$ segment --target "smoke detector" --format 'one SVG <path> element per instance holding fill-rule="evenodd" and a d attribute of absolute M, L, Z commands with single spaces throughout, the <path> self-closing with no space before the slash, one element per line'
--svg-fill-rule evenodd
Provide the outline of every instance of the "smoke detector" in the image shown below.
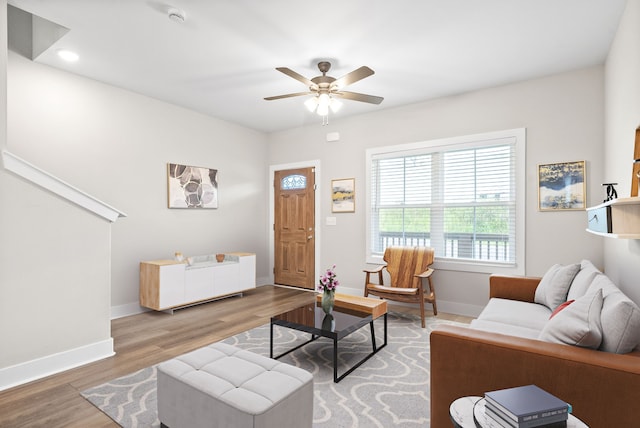
<path fill-rule="evenodd" d="M 175 22 L 180 23 L 184 23 L 186 18 L 184 11 L 177 9 L 173 8 L 168 11 L 168 15 L 169 19 Z"/>

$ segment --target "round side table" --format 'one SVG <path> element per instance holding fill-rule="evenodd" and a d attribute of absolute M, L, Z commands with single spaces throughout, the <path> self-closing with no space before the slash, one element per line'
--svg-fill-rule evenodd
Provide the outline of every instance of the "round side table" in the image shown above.
<path fill-rule="evenodd" d="M 451 403 L 449 411 L 451 420 L 453 424 L 454 428 L 477 428 L 474 419 L 474 408 L 476 403 L 482 399 L 482 397 L 476 396 L 467 396 L 456 399 L 453 403 Z"/>
<path fill-rule="evenodd" d="M 468 396 L 462 397 L 454 401 L 450 406 L 450 416 L 455 428 L 501 428 L 503 427 L 485 414 L 485 401 L 483 397 L 475 396 Z M 589 427 L 576 417 L 570 414 L 567 420 L 567 428 L 587 428 Z"/>

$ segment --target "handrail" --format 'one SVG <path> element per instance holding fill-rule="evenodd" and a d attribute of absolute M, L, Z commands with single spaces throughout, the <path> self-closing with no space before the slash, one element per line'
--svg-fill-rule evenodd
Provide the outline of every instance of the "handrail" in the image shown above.
<path fill-rule="evenodd" d="M 112 207 L 69 184 L 11 153 L 6 150 L 2 150 L 2 156 L 3 164 L 5 169 L 59 196 L 111 222 L 115 222 L 120 217 L 126 217 L 126 214 Z"/>

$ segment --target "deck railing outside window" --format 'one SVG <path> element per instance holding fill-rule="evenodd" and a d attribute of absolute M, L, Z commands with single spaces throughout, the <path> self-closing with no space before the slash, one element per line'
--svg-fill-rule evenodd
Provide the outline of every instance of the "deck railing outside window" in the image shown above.
<path fill-rule="evenodd" d="M 458 258 L 487 261 L 506 261 L 509 253 L 509 236 L 502 234 L 484 234 L 462 233 L 444 233 L 444 254 L 439 254 L 436 250 L 436 257 L 453 258 Z M 379 232 L 380 246 L 383 252 L 389 246 L 431 246 L 430 233 L 386 232 Z"/>

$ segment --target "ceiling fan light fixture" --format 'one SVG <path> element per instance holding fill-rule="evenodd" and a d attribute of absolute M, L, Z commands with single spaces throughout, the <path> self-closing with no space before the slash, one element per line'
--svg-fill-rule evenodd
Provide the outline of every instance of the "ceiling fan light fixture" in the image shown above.
<path fill-rule="evenodd" d="M 341 91 L 342 88 L 359 81 L 374 74 L 373 70 L 366 66 L 362 66 L 337 79 L 327 74 L 331 67 L 330 61 L 322 61 L 318 63 L 318 68 L 323 75 L 310 79 L 286 67 L 276 67 L 276 70 L 304 84 L 309 90 L 305 92 L 301 92 L 285 94 L 276 96 L 267 97 L 263 98 L 268 101 L 286 98 L 310 95 L 314 95 L 305 101 L 304 105 L 310 112 L 314 112 L 323 118 L 323 125 L 328 124 L 328 119 L 329 111 L 336 113 L 341 109 L 343 102 L 333 97 L 345 98 L 354 101 L 358 101 L 373 104 L 380 104 L 384 99 L 381 97 L 353 92 Z"/>
<path fill-rule="evenodd" d="M 318 105 L 324 105 L 329 106 L 331 99 L 329 95 L 325 93 L 321 93 L 318 97 Z"/>
<path fill-rule="evenodd" d="M 317 108 L 317 114 L 321 116 L 327 116 L 329 112 L 329 106 L 328 104 L 320 103 Z"/>
<path fill-rule="evenodd" d="M 311 112 L 314 112 L 316 108 L 318 105 L 318 99 L 315 95 L 314 97 L 310 98 L 304 102 L 305 107 Z"/>
<path fill-rule="evenodd" d="M 321 116 L 327 116 L 329 112 L 329 108 L 331 104 L 331 97 L 326 93 L 322 93 L 317 97 L 318 101 L 317 114 Z"/>

